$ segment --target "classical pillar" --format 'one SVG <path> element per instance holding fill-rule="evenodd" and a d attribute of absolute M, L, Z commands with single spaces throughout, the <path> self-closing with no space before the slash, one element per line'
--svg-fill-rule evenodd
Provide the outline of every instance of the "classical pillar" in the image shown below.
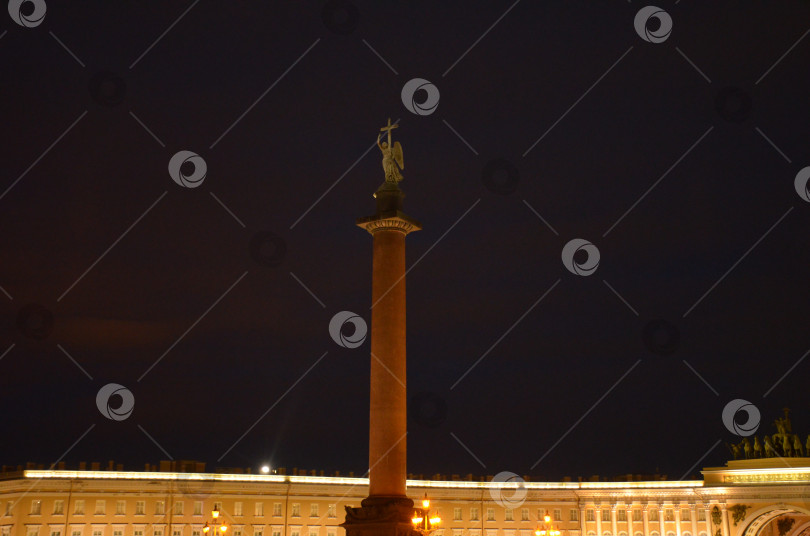
<path fill-rule="evenodd" d="M 708 536 L 714 536 L 715 531 L 714 531 L 712 518 L 711 515 L 711 504 L 704 505 L 705 515 L 705 519 L 704 523 L 706 528 L 706 532 Z"/>
<path fill-rule="evenodd" d="M 601 505 L 597 505 L 595 512 L 596 532 L 597 536 L 603 536 L 602 529 L 602 510 Z"/>
<path fill-rule="evenodd" d="M 675 508 L 676 536 L 681 536 L 681 518 L 682 512 L 681 503 L 676 503 Z"/>
<path fill-rule="evenodd" d="M 693 502 L 690 506 L 691 528 L 693 529 L 691 530 L 692 536 L 698 536 L 697 519 L 697 507 Z"/>
<path fill-rule="evenodd" d="M 730 532 L 728 512 L 727 506 L 724 502 L 721 506 L 722 524 L 723 532 L 723 536 L 730 536 Z"/>
<path fill-rule="evenodd" d="M 587 536 L 586 523 L 586 508 L 580 504 L 580 510 L 579 508 L 580 513 L 579 517 L 580 523 L 580 536 Z"/>
<path fill-rule="evenodd" d="M 627 532 L 628 536 L 634 536 L 634 528 L 632 516 L 632 512 L 631 503 L 626 505 L 626 520 Z"/>
<path fill-rule="evenodd" d="M 357 225 L 369 232 L 373 240 L 370 381 L 369 448 L 369 495 L 361 503 L 361 508 L 347 508 L 346 519 L 342 525 L 350 536 L 404 536 L 412 534 L 413 501 L 406 496 L 406 431 L 407 426 L 406 361 L 405 239 L 408 233 L 421 229 L 420 224 L 402 212 L 403 194 L 396 182 L 387 180 L 375 192 L 376 214 L 357 220 Z"/>
<path fill-rule="evenodd" d="M 644 536 L 649 536 L 650 532 L 649 531 L 649 516 L 646 502 L 642 504 L 643 527 L 643 532 Z"/>
<path fill-rule="evenodd" d="M 617 507 L 615 503 L 611 505 L 611 516 L 612 536 L 618 536 L 617 523 Z M 633 535 L 628 535 L 631 536 Z"/>
<path fill-rule="evenodd" d="M 665 525 L 665 519 L 664 515 L 665 511 L 663 503 L 658 503 L 659 521 L 659 532 L 660 536 L 666 536 Z"/>

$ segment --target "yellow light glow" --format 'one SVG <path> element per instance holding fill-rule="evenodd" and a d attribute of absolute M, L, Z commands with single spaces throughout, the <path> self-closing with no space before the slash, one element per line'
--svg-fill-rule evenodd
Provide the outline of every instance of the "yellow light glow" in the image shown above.
<path fill-rule="evenodd" d="M 415 517 L 411 519 L 414 524 L 418 524 L 422 522 L 423 520 L 423 518 L 421 517 Z"/>
<path fill-rule="evenodd" d="M 206 526 L 204 526 L 203 531 L 203 532 L 208 533 L 210 529 L 210 528 L 206 523 Z"/>
<path fill-rule="evenodd" d="M 228 528 L 226 525 L 222 525 L 221 527 L 221 531 L 224 532 L 226 532 Z"/>
<path fill-rule="evenodd" d="M 551 517 L 549 515 L 545 515 L 544 517 L 544 521 L 547 523 L 551 521 Z"/>
<path fill-rule="evenodd" d="M 426 497 L 422 500 L 422 504 L 423 508 L 429 508 L 430 502 L 428 498 Z"/>
<path fill-rule="evenodd" d="M 215 509 L 215 510 L 212 511 L 212 515 L 214 519 L 218 518 L 219 516 L 219 511 Z"/>
<path fill-rule="evenodd" d="M 439 525 L 441 522 L 441 518 L 437 516 L 430 518 L 430 524 L 436 526 L 434 525 Z"/>
<path fill-rule="evenodd" d="M 541 532 L 539 529 L 535 531 L 535 535 L 537 536 L 541 536 Z"/>
<path fill-rule="evenodd" d="M 32 479 L 85 479 L 196 482 L 212 481 L 217 482 L 252 482 L 310 484 L 328 484 L 352 486 L 368 486 L 368 478 L 329 477 L 264 474 L 181 473 L 165 472 L 49 470 L 24 470 L 24 477 Z M 528 490 L 559 489 L 588 489 L 701 488 L 705 485 L 702 480 L 684 481 L 586 482 L 521 482 L 519 487 Z M 500 483 L 467 481 L 451 481 L 407 480 L 408 488 L 507 489 L 517 489 L 519 485 L 509 482 Z M 740 471 L 747 474 L 773 473 L 808 473 L 808 468 Z M 734 473 L 734 471 L 725 471 L 725 473 Z"/>

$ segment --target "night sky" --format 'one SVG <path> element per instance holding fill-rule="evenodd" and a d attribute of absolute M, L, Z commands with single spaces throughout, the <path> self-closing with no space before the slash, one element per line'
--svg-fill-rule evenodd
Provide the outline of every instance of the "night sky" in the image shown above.
<path fill-rule="evenodd" d="M 3 319 L 0 334 L 0 464 L 117 460 L 130 470 L 167 458 L 202 460 L 214 467 L 292 467 L 363 474 L 367 468 L 369 341 L 354 349 L 336 345 L 327 329 L 334 314 L 349 310 L 370 322 L 372 238 L 354 220 L 374 213 L 373 193 L 384 179 L 375 137 L 390 116 L 404 150 L 405 212 L 425 226 L 408 237 L 409 472 L 488 475 L 509 471 L 535 479 L 659 472 L 678 479 L 730 458 L 725 442 L 739 441 L 720 420 L 727 402 L 744 398 L 761 410 L 760 436 L 788 405 L 803 443 L 810 428 L 810 358 L 809 204 L 796 190 L 795 177 L 810 161 L 810 2 L 665 1 L 638 34 L 633 20 L 645 4 L 637 0 L 478 2 L 59 1 L 47 0 L 47 14 L 28 29 L 3 12 L 0 18 L 0 305 Z M 106 418 L 96 406 L 97 392 L 112 382 L 131 391 L 135 409 L 121 420 Z M 174 182 L 167 166 L 179 151 L 195 152 L 208 169 L 203 181 L 186 188 Z M 565 269 L 562 248 L 578 237 L 594 245 L 599 266 L 586 277 Z M 400 91 L 416 77 L 436 86 L 439 106 L 420 115 L 406 108 Z M 671 34 L 661 37 L 661 17 L 673 20 Z M 572 258 L 579 265 L 592 261 L 583 249 Z M 200 169 L 188 162 L 179 169 L 188 176 Z M 26 1 L 22 22 L 36 13 Z"/>

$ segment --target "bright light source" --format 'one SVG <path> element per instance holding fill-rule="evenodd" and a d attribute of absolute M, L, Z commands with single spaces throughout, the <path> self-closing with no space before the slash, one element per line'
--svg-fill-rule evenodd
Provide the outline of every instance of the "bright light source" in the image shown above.
<path fill-rule="evenodd" d="M 270 471 L 270 467 L 267 465 L 263 465 L 261 468 L 261 473 L 266 474 L 268 474 Z"/>

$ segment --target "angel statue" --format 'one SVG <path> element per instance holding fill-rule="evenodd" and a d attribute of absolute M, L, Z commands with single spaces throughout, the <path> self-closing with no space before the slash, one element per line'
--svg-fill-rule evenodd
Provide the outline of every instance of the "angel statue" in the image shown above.
<path fill-rule="evenodd" d="M 389 117 L 387 126 L 380 128 L 381 132 L 387 132 L 387 141 L 380 142 L 381 134 L 378 133 L 377 144 L 383 155 L 382 163 L 385 175 L 386 182 L 391 183 L 395 185 L 404 178 L 400 171 L 404 166 L 403 152 L 400 143 L 396 142 L 391 146 L 391 130 L 398 127 L 397 123 L 392 125 Z"/>

